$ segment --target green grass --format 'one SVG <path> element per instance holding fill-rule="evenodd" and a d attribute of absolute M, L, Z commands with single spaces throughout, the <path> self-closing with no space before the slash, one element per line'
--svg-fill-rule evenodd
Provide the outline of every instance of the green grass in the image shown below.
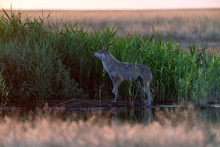
<path fill-rule="evenodd" d="M 22 21 L 20 12 L 17 14 L 4 12 L 6 13 L 0 17 L 0 66 L 2 73 L 1 81 L 5 81 L 5 91 L 8 92 L 7 99 L 11 100 L 26 101 L 33 99 L 39 104 L 43 104 L 46 100 L 56 98 L 70 98 L 74 97 L 81 98 L 86 96 L 90 98 L 103 98 L 111 96 L 112 84 L 107 74 L 104 72 L 100 61 L 91 57 L 92 52 L 96 51 L 107 45 L 111 44 L 110 49 L 112 54 L 121 61 L 146 64 L 152 70 L 154 78 L 154 82 L 160 91 L 154 93 L 154 103 L 171 103 L 192 102 L 196 104 L 206 104 L 209 102 L 219 102 L 220 98 L 220 61 L 219 54 L 211 53 L 207 53 L 205 49 L 198 50 L 196 45 L 191 46 L 187 52 L 183 50 L 171 39 L 166 42 L 163 38 L 156 37 L 153 35 L 149 37 L 145 37 L 139 33 L 127 34 L 123 38 L 117 35 L 117 28 L 113 27 L 106 27 L 101 30 L 95 29 L 90 33 L 76 23 L 75 24 L 67 23 L 63 26 L 62 21 L 52 23 L 41 17 L 35 18 L 27 17 Z M 128 83 L 124 83 L 119 90 L 121 98 L 129 100 L 131 96 L 136 95 L 134 87 L 131 91 L 127 90 L 132 86 Z"/>

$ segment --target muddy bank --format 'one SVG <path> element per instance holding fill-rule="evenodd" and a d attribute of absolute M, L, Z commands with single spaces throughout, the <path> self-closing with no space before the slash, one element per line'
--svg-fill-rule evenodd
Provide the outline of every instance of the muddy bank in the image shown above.
<path fill-rule="evenodd" d="M 34 110 L 37 108 L 44 108 L 46 107 L 56 109 L 64 109 L 68 111 L 88 111 L 92 110 L 93 111 L 98 110 L 107 111 L 113 109 L 123 110 L 138 109 L 144 109 L 145 107 L 143 102 L 141 101 L 136 101 L 122 100 L 116 101 L 118 102 L 114 104 L 111 99 L 98 100 L 94 99 L 81 99 L 73 98 L 75 99 L 65 100 L 56 99 L 52 100 L 48 100 L 44 105 L 38 106 L 36 103 L 36 101 L 20 102 L 11 102 L 2 108 L 0 108 L 5 110 L 22 109 L 27 109 Z"/>
<path fill-rule="evenodd" d="M 22 109 L 34 110 L 37 108 L 42 108 L 61 109 L 68 111 L 76 112 L 79 111 L 94 111 L 98 110 L 103 111 L 108 111 L 113 109 L 122 110 L 124 111 L 134 109 L 139 110 L 147 108 L 142 100 L 131 101 L 127 100 L 118 100 L 116 104 L 112 103 L 112 99 L 99 99 L 101 100 L 93 99 L 82 99 L 74 98 L 72 99 L 57 99 L 49 100 L 43 105 L 37 105 L 36 101 L 18 102 L 11 102 L 7 103 L 4 107 L 0 107 L 1 110 L 5 110 Z M 174 103 L 172 104 L 152 104 L 151 108 L 163 108 L 182 107 L 186 107 L 190 104 L 181 104 L 179 105 Z M 204 109 L 208 107 L 213 107 L 217 108 L 220 107 L 220 104 L 216 103 L 211 103 L 204 106 L 202 105 L 196 105 L 197 109 L 198 108 Z"/>

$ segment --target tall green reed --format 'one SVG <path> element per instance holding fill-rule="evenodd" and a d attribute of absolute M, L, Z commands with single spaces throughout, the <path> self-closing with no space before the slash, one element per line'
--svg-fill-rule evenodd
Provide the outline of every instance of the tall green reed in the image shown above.
<path fill-rule="evenodd" d="M 1 107 L 2 107 L 8 103 L 9 101 L 8 97 L 9 93 L 9 92 L 6 87 L 6 83 L 4 78 L 0 72 L 0 91 L 1 103 Z"/>
<path fill-rule="evenodd" d="M 159 103 L 174 102 L 178 103 L 185 102 L 192 102 L 202 104 L 219 101 L 220 81 L 220 73 L 219 69 L 220 59 L 218 54 L 207 54 L 205 50 L 198 51 L 196 45 L 192 46 L 188 51 L 183 51 L 180 46 L 172 40 L 165 41 L 163 38 L 155 37 L 153 33 L 150 37 L 146 37 L 139 33 L 129 34 L 125 34 L 126 38 L 117 36 L 117 30 L 121 28 L 111 28 L 107 26 L 101 30 L 95 29 L 91 32 L 86 31 L 83 27 L 79 26 L 77 22 L 74 24 L 67 23 L 61 26 L 62 21 L 53 23 L 47 21 L 41 18 L 34 18 L 28 17 L 22 21 L 21 14 L 16 15 L 14 14 L 9 15 L 5 11 L 5 16 L 0 17 L 0 62 L 1 70 L 6 82 L 6 86 L 9 90 L 9 99 L 24 100 L 35 98 L 38 103 L 44 103 L 47 99 L 56 98 L 61 98 L 82 97 L 83 93 L 92 98 L 98 98 L 113 97 L 111 92 L 112 86 L 111 80 L 104 71 L 100 61 L 92 57 L 92 52 L 99 50 L 103 47 L 110 45 L 111 53 L 120 61 L 145 64 L 151 69 L 154 78 L 153 81 L 158 90 L 154 92 L 154 102 Z M 136 98 L 140 93 L 137 86 L 124 82 L 119 90 L 122 99 L 127 99 Z"/>
<path fill-rule="evenodd" d="M 15 15 L 13 14 L 10 16 L 5 12 L 6 17 L 2 16 L 0 20 L 1 24 L 0 25 L 1 39 L 0 37 L 1 49 L 1 59 L 0 57 L 2 73 L 6 80 L 10 93 L 9 97 L 13 100 L 18 100 L 22 101 L 30 99 L 36 99 L 37 103 L 42 104 L 49 98 L 59 97 L 64 98 L 78 97 L 82 94 L 82 90 L 78 88 L 78 85 L 70 75 L 70 68 L 66 66 L 63 63 L 61 59 L 62 54 L 58 51 L 64 46 L 60 46 L 57 41 L 63 36 L 62 29 L 60 32 L 57 28 L 45 25 L 45 21 L 42 19 L 35 19 L 31 20 L 28 18 L 21 22 L 21 14 Z"/>

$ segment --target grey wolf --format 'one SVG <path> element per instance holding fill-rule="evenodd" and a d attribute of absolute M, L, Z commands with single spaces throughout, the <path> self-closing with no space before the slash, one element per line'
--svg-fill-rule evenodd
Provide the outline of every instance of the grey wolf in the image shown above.
<path fill-rule="evenodd" d="M 121 84 L 124 80 L 131 81 L 139 80 L 138 81 L 139 85 L 144 93 L 145 95 L 147 92 L 148 99 L 147 101 L 142 97 L 145 102 L 147 106 L 151 106 L 152 95 L 150 89 L 150 85 L 153 85 L 155 89 L 155 87 L 152 82 L 153 77 L 152 74 L 152 73 L 148 67 L 144 65 L 140 64 L 133 64 L 125 62 L 121 62 L 116 59 L 110 52 L 108 46 L 96 52 L 92 53 L 93 56 L 101 60 L 104 69 L 105 69 L 112 81 L 113 85 L 112 93 L 113 93 L 115 97 L 113 101 L 113 103 L 116 103 L 118 96 L 118 89 Z"/>

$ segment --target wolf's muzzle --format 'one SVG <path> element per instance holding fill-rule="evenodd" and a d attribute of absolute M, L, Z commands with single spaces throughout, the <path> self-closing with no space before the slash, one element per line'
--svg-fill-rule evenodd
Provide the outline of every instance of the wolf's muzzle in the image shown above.
<path fill-rule="evenodd" d="M 92 56 L 95 57 L 95 54 L 94 56 L 95 53 L 92 53 Z"/>

